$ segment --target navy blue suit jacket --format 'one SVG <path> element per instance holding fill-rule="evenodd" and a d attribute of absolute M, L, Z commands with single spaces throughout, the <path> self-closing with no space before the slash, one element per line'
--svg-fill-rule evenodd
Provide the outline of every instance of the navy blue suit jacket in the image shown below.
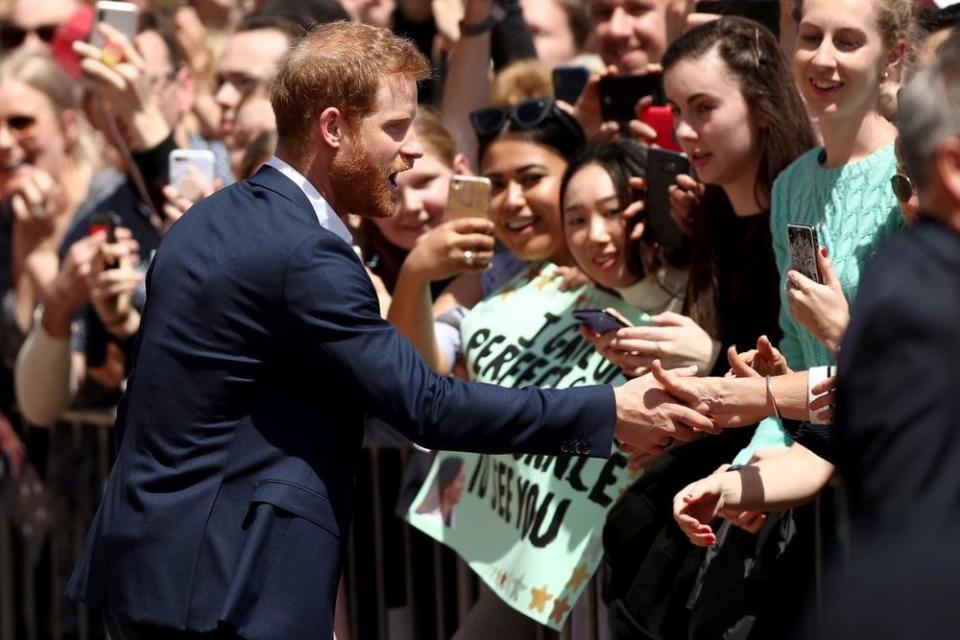
<path fill-rule="evenodd" d="M 303 192 L 281 173 L 268 166 L 250 180 L 238 183 L 197 204 L 164 238 L 148 274 L 148 297 L 128 388 L 117 412 L 118 456 L 79 564 L 67 588 L 69 596 L 135 621 L 206 632 L 222 624 L 251 639 L 331 638 L 337 586 L 351 514 L 354 473 L 366 414 L 377 415 L 425 447 L 483 452 L 579 453 L 607 456 L 611 447 L 615 405 L 611 387 L 589 387 L 562 391 L 505 389 L 434 375 L 406 340 L 381 318 L 372 284 L 350 246 L 319 223 Z"/>
<path fill-rule="evenodd" d="M 923 219 L 889 241 L 871 262 L 863 276 L 839 357 L 836 427 L 830 431 L 836 438 L 839 468 L 848 488 L 850 509 L 861 532 L 911 522 L 930 527 L 935 519 L 955 521 L 960 514 L 960 235 L 933 221 Z"/>

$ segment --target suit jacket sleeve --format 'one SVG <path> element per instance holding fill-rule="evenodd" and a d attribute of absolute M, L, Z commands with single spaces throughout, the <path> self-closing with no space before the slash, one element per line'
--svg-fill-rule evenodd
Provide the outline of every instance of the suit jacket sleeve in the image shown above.
<path fill-rule="evenodd" d="M 505 452 L 609 456 L 616 410 L 611 386 L 584 387 L 566 390 L 508 389 L 490 385 L 465 383 L 457 378 L 435 375 L 408 342 L 380 316 L 374 289 L 359 260 L 346 243 L 324 231 L 302 242 L 288 261 L 284 284 L 284 304 L 301 350 L 298 354 L 318 370 L 317 384 L 342 385 L 344 397 L 357 401 L 419 444 L 432 448 L 494 453 Z"/>

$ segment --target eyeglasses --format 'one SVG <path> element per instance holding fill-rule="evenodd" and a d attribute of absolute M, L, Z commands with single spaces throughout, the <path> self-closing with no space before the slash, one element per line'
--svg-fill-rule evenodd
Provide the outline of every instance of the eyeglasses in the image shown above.
<path fill-rule="evenodd" d="M 30 29 L 26 29 L 5 23 L 0 29 L 0 44 L 6 50 L 16 49 L 22 45 L 26 39 L 28 34 L 33 33 L 42 41 L 49 45 L 53 40 L 59 25 L 55 24 L 43 25 Z"/>
<path fill-rule="evenodd" d="M 510 121 L 518 130 L 527 130 L 536 128 L 548 120 L 554 119 L 578 139 L 583 138 L 583 132 L 578 123 L 568 114 L 558 107 L 552 98 L 537 98 L 509 107 L 491 107 L 473 111 L 470 115 L 471 125 L 480 141 L 486 141 L 498 135 Z"/>
<path fill-rule="evenodd" d="M 907 203 L 913 196 L 915 192 L 914 186 L 909 177 L 901 173 L 897 173 L 891 177 L 891 187 L 897 199 L 902 203 Z"/>

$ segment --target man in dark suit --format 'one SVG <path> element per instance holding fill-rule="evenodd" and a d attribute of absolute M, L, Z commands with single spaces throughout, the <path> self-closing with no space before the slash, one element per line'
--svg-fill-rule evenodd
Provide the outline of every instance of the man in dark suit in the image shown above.
<path fill-rule="evenodd" d="M 395 208 L 396 176 L 423 153 L 411 126 L 416 112 L 416 81 L 427 76 L 430 67 L 412 44 L 382 30 L 353 22 L 318 27 L 295 46 L 282 64 L 271 95 L 280 141 L 276 157 L 252 179 L 233 185 L 194 207 L 165 237 L 148 274 L 148 298 L 128 388 L 117 412 L 118 458 L 67 594 L 106 611 L 109 630 L 117 637 L 240 637 L 252 639 L 331 638 L 336 589 L 352 506 L 352 483 L 366 413 L 381 417 L 427 447 L 476 451 L 608 456 L 614 436 L 650 453 L 713 428 L 712 421 L 672 401 L 648 375 L 618 388 L 590 387 L 560 391 L 503 389 L 436 376 L 379 314 L 377 297 L 338 214 L 389 216 Z"/>
<path fill-rule="evenodd" d="M 912 520 L 929 526 L 946 516 L 960 516 L 960 107 L 960 38 L 954 37 L 945 45 L 936 63 L 921 70 L 900 95 L 899 118 L 901 155 L 920 197 L 920 221 L 890 241 L 874 258 L 865 272 L 840 355 L 835 430 L 839 452 L 838 466 L 848 488 L 851 513 L 859 530 L 872 532 Z"/>

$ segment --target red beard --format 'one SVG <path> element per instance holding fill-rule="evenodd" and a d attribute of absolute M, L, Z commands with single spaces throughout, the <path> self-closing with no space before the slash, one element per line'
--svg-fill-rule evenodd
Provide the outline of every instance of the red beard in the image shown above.
<path fill-rule="evenodd" d="M 338 215 L 354 214 L 363 217 L 385 218 L 394 214 L 398 205 L 388 186 L 388 178 L 392 174 L 409 169 L 412 163 L 400 160 L 385 173 L 380 170 L 373 158 L 361 141 L 356 140 L 351 154 L 341 157 L 341 153 L 335 158 L 330 171 L 330 179 Z"/>

